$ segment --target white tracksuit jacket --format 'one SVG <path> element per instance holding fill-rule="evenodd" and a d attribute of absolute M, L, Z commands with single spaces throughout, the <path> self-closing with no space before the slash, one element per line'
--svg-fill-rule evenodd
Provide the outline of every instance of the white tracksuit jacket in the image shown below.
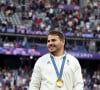
<path fill-rule="evenodd" d="M 64 82 L 64 87 L 60 88 L 59 88 L 56 86 L 57 76 L 53 65 L 50 57 L 50 53 L 47 54 L 39 58 L 36 63 L 32 74 L 31 80 L 29 86 L 29 90 L 83 90 L 83 86 L 84 86 L 82 77 L 81 68 L 79 63 L 77 59 L 71 55 L 67 53 L 66 54 L 66 59 L 63 72 L 62 79 Z M 58 70 L 60 71 L 61 66 L 63 58 L 64 57 L 60 57 L 58 58 L 54 57 Z"/>

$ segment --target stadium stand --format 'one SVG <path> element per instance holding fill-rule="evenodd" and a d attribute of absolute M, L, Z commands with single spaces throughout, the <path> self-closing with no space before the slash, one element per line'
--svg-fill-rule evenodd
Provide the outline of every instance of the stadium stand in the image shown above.
<path fill-rule="evenodd" d="M 66 37 L 66 42 L 65 49 L 70 53 L 76 56 L 79 60 L 82 67 L 82 71 L 84 80 L 84 90 L 100 90 L 100 0 L 0 0 L 0 56 L 3 60 L 0 60 L 0 90 L 28 90 L 28 87 L 33 67 L 35 62 L 38 58 L 40 56 L 48 52 L 47 48 L 46 47 L 46 36 L 49 30 L 56 29 L 63 31 Z M 33 58 L 32 60 L 28 57 L 32 56 Z"/>

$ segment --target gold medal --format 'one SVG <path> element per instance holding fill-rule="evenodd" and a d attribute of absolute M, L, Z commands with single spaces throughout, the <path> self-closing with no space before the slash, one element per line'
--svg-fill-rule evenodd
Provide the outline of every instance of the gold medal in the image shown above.
<path fill-rule="evenodd" d="M 64 84 L 63 80 L 59 79 L 56 81 L 57 88 L 58 87 L 60 88 L 64 86 Z"/>

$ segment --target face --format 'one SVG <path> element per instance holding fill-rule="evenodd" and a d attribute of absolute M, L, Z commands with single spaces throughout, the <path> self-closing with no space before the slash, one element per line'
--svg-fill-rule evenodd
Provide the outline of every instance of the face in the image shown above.
<path fill-rule="evenodd" d="M 58 37 L 60 36 L 54 35 L 48 35 L 47 46 L 50 53 L 60 53 L 63 49 L 64 51 L 64 40 L 62 40 Z"/>

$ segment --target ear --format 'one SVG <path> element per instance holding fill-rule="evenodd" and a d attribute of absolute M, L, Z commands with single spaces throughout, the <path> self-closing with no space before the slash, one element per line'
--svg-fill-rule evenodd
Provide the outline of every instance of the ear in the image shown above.
<path fill-rule="evenodd" d="M 63 44 L 64 46 L 65 44 L 65 40 L 62 40 Z"/>

